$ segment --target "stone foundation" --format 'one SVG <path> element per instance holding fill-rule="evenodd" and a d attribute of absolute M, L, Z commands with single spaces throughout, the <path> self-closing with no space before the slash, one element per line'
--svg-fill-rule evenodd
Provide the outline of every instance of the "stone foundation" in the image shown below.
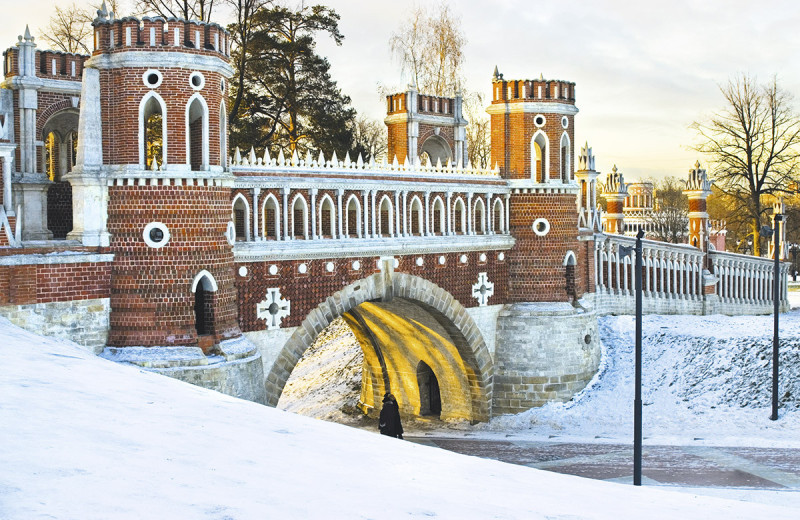
<path fill-rule="evenodd" d="M 228 395 L 264 404 L 265 398 L 263 367 L 260 353 L 257 347 L 244 336 L 221 342 L 218 355 L 205 356 L 199 347 L 107 347 L 100 356 L 115 362 L 133 365 L 192 384 L 220 392 Z"/>
<path fill-rule="evenodd" d="M 518 413 L 551 401 L 567 401 L 586 386 L 596 373 L 601 359 L 601 349 L 597 329 L 596 313 L 580 308 L 573 308 L 569 303 L 523 303 L 509 306 L 498 314 L 493 402 L 493 415 Z"/>
<path fill-rule="evenodd" d="M 85 347 L 96 354 L 101 353 L 105 345 L 108 333 L 110 305 L 108 298 L 72 301 L 0 306 L 0 315 L 8 319 L 15 325 L 37 334 L 67 339 Z"/>

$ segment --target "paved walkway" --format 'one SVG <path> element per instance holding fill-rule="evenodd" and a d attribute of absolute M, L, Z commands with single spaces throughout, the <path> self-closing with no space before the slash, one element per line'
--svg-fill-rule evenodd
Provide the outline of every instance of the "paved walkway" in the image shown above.
<path fill-rule="evenodd" d="M 704 487 L 800 491 L 800 449 L 782 449 L 726 447 L 675 446 L 643 446 L 643 484 L 688 487 Z M 608 444 L 582 444 L 561 442 L 511 441 L 417 437 L 405 437 L 409 441 L 437 447 L 462 454 L 488 458 L 545 470 L 620 483 L 632 483 L 633 454 L 631 446 Z"/>

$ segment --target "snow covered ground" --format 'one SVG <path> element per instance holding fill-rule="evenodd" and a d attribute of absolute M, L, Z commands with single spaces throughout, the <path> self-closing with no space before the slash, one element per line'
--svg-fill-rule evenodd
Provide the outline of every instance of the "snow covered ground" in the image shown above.
<path fill-rule="evenodd" d="M 166 518 L 173 519 L 389 519 L 413 517 L 523 519 L 718 519 L 797 519 L 797 510 L 582 479 L 478 458 L 467 457 L 257 405 L 96 357 L 70 342 L 36 336 L 0 320 L 0 365 L 5 371 L 0 383 L 0 514 L 1 520 Z"/>

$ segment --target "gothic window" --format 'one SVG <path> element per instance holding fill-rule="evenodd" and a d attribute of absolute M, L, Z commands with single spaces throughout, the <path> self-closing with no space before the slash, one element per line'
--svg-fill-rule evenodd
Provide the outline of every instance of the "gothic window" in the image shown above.
<path fill-rule="evenodd" d="M 379 208 L 379 234 L 385 237 L 392 236 L 393 212 L 393 208 L 390 199 L 385 195 L 381 200 Z"/>
<path fill-rule="evenodd" d="M 149 92 L 143 99 L 140 105 L 139 135 L 140 139 L 140 168 L 152 169 L 154 159 L 158 166 L 164 165 L 167 149 L 166 116 L 166 105 L 161 97 L 156 92 Z"/>
<path fill-rule="evenodd" d="M 236 233 L 235 234 L 237 241 L 247 241 L 250 234 L 249 231 L 249 206 L 245 198 L 241 194 L 237 194 L 234 199 L 233 208 L 233 219 Z"/>
<path fill-rule="evenodd" d="M 457 198 L 454 204 L 453 215 L 454 226 L 454 230 L 456 234 L 465 234 L 466 229 L 465 223 L 466 217 L 463 200 L 461 198 Z"/>
<path fill-rule="evenodd" d="M 292 231 L 291 236 L 296 239 L 308 239 L 308 210 L 305 198 L 298 194 L 295 198 L 291 206 L 292 224 Z"/>
<path fill-rule="evenodd" d="M 437 235 L 444 235 L 446 231 L 445 213 L 444 204 L 441 198 L 437 196 L 434 200 L 433 205 L 433 233 Z"/>
<path fill-rule="evenodd" d="M 320 203 L 319 228 L 319 235 L 324 238 L 332 238 L 336 236 L 336 224 L 335 207 L 331 198 L 326 193 L 323 197 Z"/>
<path fill-rule="evenodd" d="M 423 235 L 423 213 L 422 204 L 419 198 L 415 196 L 412 200 L 411 205 L 411 219 L 410 217 L 411 233 L 416 236 L 420 236 Z"/>
<path fill-rule="evenodd" d="M 280 216 L 278 202 L 274 195 L 268 194 L 265 199 L 262 212 L 263 226 L 262 233 L 265 239 L 270 240 L 278 240 L 280 236 Z"/>
<path fill-rule="evenodd" d="M 361 217 L 361 208 L 357 196 L 351 195 L 348 199 L 346 207 L 346 234 L 348 238 L 360 238 L 362 233 L 359 224 Z"/>
<path fill-rule="evenodd" d="M 199 171 L 206 170 L 208 165 L 208 107 L 203 97 L 198 94 L 194 94 L 190 99 L 186 109 L 186 143 L 187 161 L 192 171 Z"/>

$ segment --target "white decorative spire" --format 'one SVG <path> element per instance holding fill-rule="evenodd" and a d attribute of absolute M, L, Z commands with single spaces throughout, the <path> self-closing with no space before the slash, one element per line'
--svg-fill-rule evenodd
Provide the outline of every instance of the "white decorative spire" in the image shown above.
<path fill-rule="evenodd" d="M 579 170 L 588 171 L 595 171 L 595 158 L 592 152 L 592 148 L 588 146 L 588 140 L 581 149 L 581 154 L 579 160 Z"/>
<path fill-rule="evenodd" d="M 697 160 L 693 169 L 689 171 L 689 176 L 686 185 L 686 191 L 701 191 L 710 193 L 713 181 L 708 179 L 707 174 L 705 169 L 700 168 L 700 164 Z"/>
<path fill-rule="evenodd" d="M 604 188 L 604 193 L 609 194 L 615 193 L 618 194 L 627 194 L 627 186 L 624 181 L 624 177 L 622 173 L 618 171 L 616 165 L 614 165 L 610 174 L 608 174 Z"/>

